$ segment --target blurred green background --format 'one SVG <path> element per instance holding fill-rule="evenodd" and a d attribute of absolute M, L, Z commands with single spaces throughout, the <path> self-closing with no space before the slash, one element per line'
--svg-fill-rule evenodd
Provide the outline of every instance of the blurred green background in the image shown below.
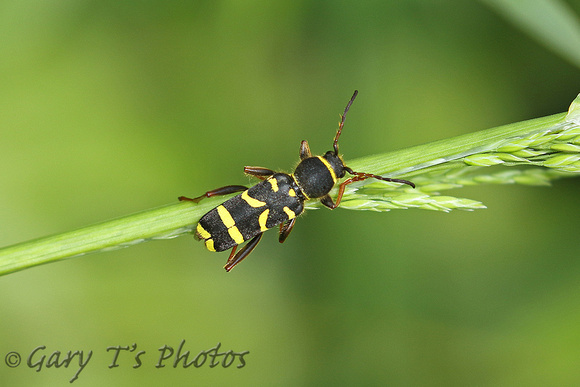
<path fill-rule="evenodd" d="M 0 8 L 0 245 L 5 246 L 174 202 L 179 195 L 195 196 L 222 185 L 250 183 L 241 171 L 245 164 L 290 171 L 297 161 L 300 141 L 307 138 L 314 153 L 330 150 L 339 116 L 355 88 L 360 92 L 348 118 L 340 144 L 346 160 L 564 111 L 580 90 L 580 69 L 509 22 L 485 3 L 446 1 L 88 1 L 2 0 Z M 383 213 L 316 210 L 302 216 L 287 243 L 279 245 L 275 231 L 268 232 L 255 252 L 229 275 L 222 268 L 228 253 L 211 253 L 191 237 L 148 243 L 37 267 L 0 278 L 0 356 L 18 350 L 23 362 L 15 369 L 0 363 L 2 385 L 66 385 L 78 369 L 77 359 L 67 368 L 29 369 L 25 360 L 34 347 L 47 346 L 39 355 L 79 350 L 94 354 L 74 386 L 128 385 L 299 386 L 344 385 L 449 386 L 578 385 L 580 381 L 580 263 L 576 236 L 579 228 L 578 179 L 557 181 L 553 187 L 481 186 L 448 193 L 483 201 L 489 209 L 470 212 L 435 213 L 416 209 Z M 248 352 L 245 367 L 198 367 L 155 367 L 164 344 L 176 348 L 183 339 L 190 358 L 221 343 L 220 351 Z M 118 367 L 109 370 L 114 355 L 105 348 L 137 343 L 137 351 L 119 355 Z M 135 352 L 143 351 L 141 368 L 133 369 Z M 569 1 L 566 10 L 579 15 L 580 3 Z"/>

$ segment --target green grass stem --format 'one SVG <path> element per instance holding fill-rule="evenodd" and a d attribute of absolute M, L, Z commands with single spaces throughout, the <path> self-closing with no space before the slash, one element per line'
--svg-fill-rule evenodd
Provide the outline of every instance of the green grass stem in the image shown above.
<path fill-rule="evenodd" d="M 514 183 L 544 185 L 554 178 L 577 175 L 580 171 L 579 154 L 580 136 L 579 101 L 577 97 L 568 112 L 502 126 L 452 138 L 433 142 L 400 150 L 347 161 L 347 165 L 356 171 L 362 171 L 392 177 L 397 176 L 414 179 L 417 184 L 417 190 L 396 184 L 380 183 L 369 180 L 348 187 L 340 207 L 348 209 L 386 211 L 396 208 L 408 208 L 412 207 L 446 211 L 457 208 L 472 210 L 486 207 L 482 204 L 472 200 L 439 195 L 437 191 L 454 188 L 469 184 L 496 183 Z M 130 215 L 79 229 L 18 244 L 0 249 L 0 276 L 35 266 L 99 251 L 105 251 L 130 246 L 147 240 L 172 238 L 191 232 L 202 215 L 226 199 L 218 197 L 204 200 L 200 203 L 180 202 Z M 486 167 L 495 165 L 514 166 L 513 172 L 488 172 Z M 537 167 L 532 172 L 521 169 L 521 165 Z M 203 186 L 198 193 L 203 192 L 207 187 Z M 317 207 L 313 202 L 308 208 Z"/>

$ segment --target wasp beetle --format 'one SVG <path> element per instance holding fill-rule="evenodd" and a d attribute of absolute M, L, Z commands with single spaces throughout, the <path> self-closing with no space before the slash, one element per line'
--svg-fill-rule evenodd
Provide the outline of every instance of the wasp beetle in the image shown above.
<path fill-rule="evenodd" d="M 333 150 L 327 152 L 322 156 L 312 156 L 307 140 L 302 141 L 300 147 L 300 162 L 292 174 L 280 173 L 261 167 L 244 167 L 244 173 L 257 177 L 263 181 L 250 188 L 238 185 L 225 186 L 208 192 L 196 198 L 179 197 L 179 201 L 189 201 L 198 202 L 204 198 L 244 191 L 242 193 L 226 201 L 204 215 L 197 225 L 195 237 L 199 240 L 204 240 L 206 248 L 211 251 L 223 251 L 233 248 L 225 267 L 228 272 L 249 255 L 259 242 L 264 231 L 280 224 L 279 242 L 283 243 L 293 229 L 296 219 L 304 210 L 305 200 L 316 199 L 331 210 L 339 206 L 347 184 L 371 178 L 386 181 L 406 184 L 415 187 L 411 181 L 388 178 L 368 173 L 356 172 L 345 165 L 338 151 L 338 141 L 344 125 L 346 115 L 358 93 L 356 89 L 342 114 L 338 129 L 333 142 Z M 337 197 L 334 202 L 328 193 L 347 172 L 352 176 L 340 184 Z M 236 254 L 237 245 L 249 240 L 249 242 Z"/>

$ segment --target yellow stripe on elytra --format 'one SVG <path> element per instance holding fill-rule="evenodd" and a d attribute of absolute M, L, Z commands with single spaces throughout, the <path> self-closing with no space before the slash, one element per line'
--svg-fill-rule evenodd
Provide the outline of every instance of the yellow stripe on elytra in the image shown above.
<path fill-rule="evenodd" d="M 296 214 L 286 206 L 282 208 L 287 215 L 289 220 L 295 218 L 296 216 Z"/>
<path fill-rule="evenodd" d="M 196 230 L 199 236 L 203 239 L 207 239 L 211 238 L 211 234 L 201 226 L 202 225 L 198 223 Z"/>
<path fill-rule="evenodd" d="M 228 232 L 231 238 L 238 244 L 240 244 L 244 242 L 244 239 L 242 235 L 236 226 L 232 226 L 231 228 L 228 228 Z"/>
<path fill-rule="evenodd" d="M 256 199 L 249 196 L 248 191 L 244 191 L 241 196 L 241 198 L 247 202 L 248 204 L 249 205 L 254 208 L 258 208 L 266 205 L 266 203 Z"/>
<path fill-rule="evenodd" d="M 338 182 L 337 181 L 337 178 L 334 170 L 328 161 L 321 156 L 317 156 L 318 159 L 326 166 L 330 173 L 334 183 Z"/>
<path fill-rule="evenodd" d="M 244 243 L 244 239 L 238 228 L 235 226 L 235 222 L 231 215 L 226 208 L 222 205 L 217 207 L 218 213 L 224 225 L 228 228 L 228 232 L 231 238 L 238 244 Z"/>
<path fill-rule="evenodd" d="M 278 192 L 279 189 L 278 186 L 276 178 L 272 177 L 268 179 L 268 182 L 271 184 L 273 192 Z"/>
<path fill-rule="evenodd" d="M 300 187 L 300 185 L 297 180 L 293 173 L 291 176 L 295 184 L 299 187 Z M 309 200 L 310 199 L 303 190 L 301 192 L 303 197 L 307 200 Z M 291 190 L 293 191 L 292 188 Z"/>
<path fill-rule="evenodd" d="M 226 227 L 229 228 L 235 226 L 235 222 L 228 210 L 222 205 L 221 205 L 217 207 L 218 214 L 220 218 Z"/>
<path fill-rule="evenodd" d="M 208 250 L 214 252 L 215 252 L 214 242 L 213 239 L 209 239 L 205 241 L 205 245 Z"/>
<path fill-rule="evenodd" d="M 258 219 L 261 232 L 262 231 L 266 231 L 268 228 L 267 229 L 266 224 L 268 217 L 269 213 L 269 209 L 266 209 L 260 214 Z"/>

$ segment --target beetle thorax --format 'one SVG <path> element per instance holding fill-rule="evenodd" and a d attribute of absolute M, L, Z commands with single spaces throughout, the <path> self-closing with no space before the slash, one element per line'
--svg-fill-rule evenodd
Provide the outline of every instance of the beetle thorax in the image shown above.
<path fill-rule="evenodd" d="M 310 199 L 320 198 L 328 194 L 339 179 L 345 175 L 344 165 L 340 157 L 329 151 L 323 156 L 315 156 L 306 158 L 301 161 L 296 168 L 293 174 L 296 181 L 304 194 Z"/>

